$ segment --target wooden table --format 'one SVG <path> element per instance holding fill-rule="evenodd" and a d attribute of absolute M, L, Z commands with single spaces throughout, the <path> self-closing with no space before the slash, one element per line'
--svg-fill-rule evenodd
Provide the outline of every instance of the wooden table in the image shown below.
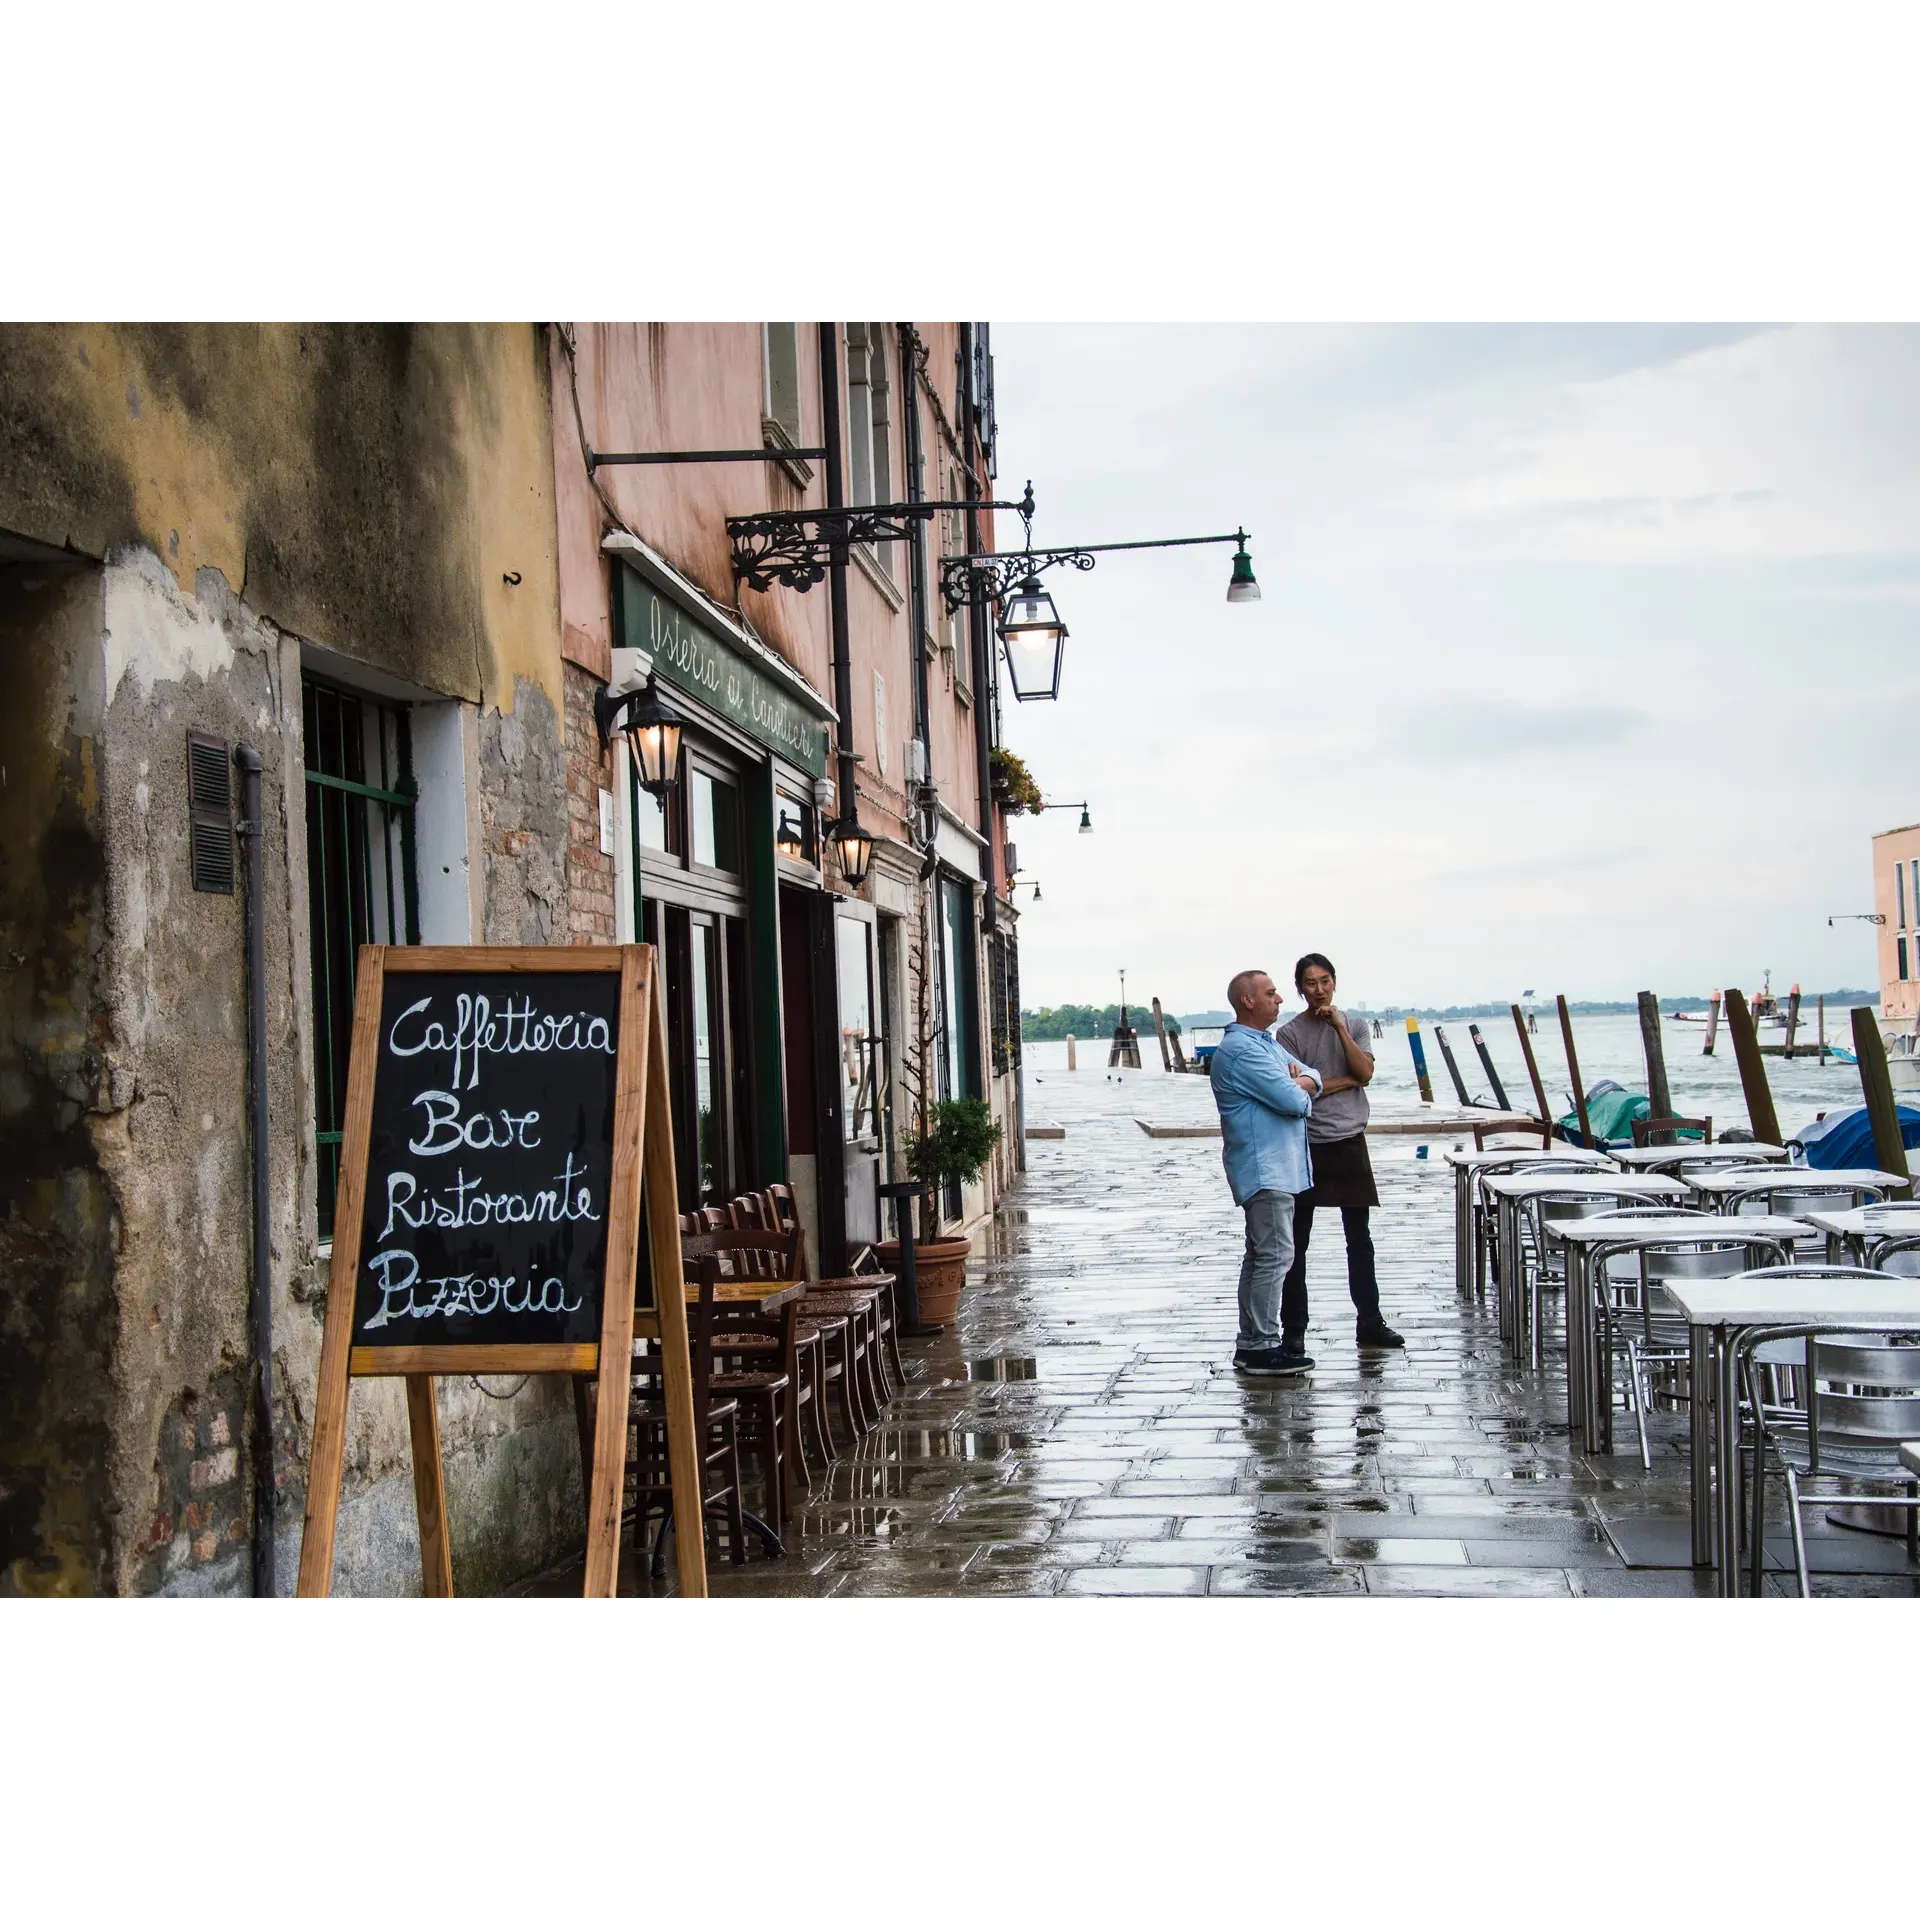
<path fill-rule="evenodd" d="M 1837 1263 L 1845 1261 L 1864 1265 L 1870 1243 L 1894 1237 L 1920 1236 L 1920 1204 L 1903 1202 L 1808 1214 L 1805 1221 L 1828 1235 L 1828 1259 Z"/>
<path fill-rule="evenodd" d="M 1785 1162 L 1789 1156 L 1787 1147 L 1762 1142 L 1730 1143 L 1683 1142 L 1667 1145 L 1609 1149 L 1612 1158 L 1622 1165 L 1637 1171 L 1673 1171 L 1682 1164 L 1735 1166 Z"/>
<path fill-rule="evenodd" d="M 1617 1201 L 1638 1198 L 1688 1203 L 1686 1189 L 1669 1175 L 1633 1175 L 1605 1170 L 1605 1158 L 1596 1155 L 1598 1164 L 1592 1172 L 1580 1168 L 1513 1172 L 1482 1177 L 1482 1190 L 1493 1197 L 1496 1210 L 1495 1239 L 1501 1258 L 1500 1314 L 1502 1338 L 1512 1346 L 1517 1358 L 1526 1358 L 1530 1345 L 1520 1260 L 1519 1209 L 1533 1197 L 1574 1198 L 1611 1197 Z"/>
<path fill-rule="evenodd" d="M 1750 1167 L 1683 1172 L 1679 1177 L 1712 1208 L 1723 1213 L 1736 1210 L 1742 1198 L 1756 1194 L 1804 1192 L 1847 1191 L 1868 1202 L 1911 1184 L 1908 1178 L 1874 1169 L 1858 1168 L 1823 1170 L 1801 1167 Z"/>
<path fill-rule="evenodd" d="M 1576 1220 L 1551 1223 L 1545 1235 L 1566 1247 L 1569 1423 L 1586 1453 L 1612 1452 L 1612 1345 L 1601 1339 L 1594 1294 L 1595 1256 L 1630 1247 L 1743 1245 L 1756 1252 L 1790 1245 L 1801 1233 L 1798 1221 L 1757 1217 L 1738 1220 L 1703 1213 L 1694 1220 Z M 1597 1265 L 1604 1276 L 1604 1258 Z"/>
<path fill-rule="evenodd" d="M 1546 1148 L 1538 1145 L 1503 1149 L 1460 1149 L 1444 1157 L 1454 1172 L 1456 1290 L 1461 1295 L 1484 1295 L 1484 1246 L 1479 1235 L 1474 1177 L 1538 1161 L 1549 1165 L 1606 1164 L 1606 1155 L 1578 1146 Z"/>
<path fill-rule="evenodd" d="M 1690 1397 L 1693 1563 L 1716 1566 L 1716 1590 L 1725 1598 L 1738 1592 L 1738 1533 L 1734 1487 L 1739 1418 L 1732 1335 L 1744 1328 L 1806 1324 L 1920 1330 L 1920 1279 L 1881 1275 L 1835 1276 L 1787 1266 L 1726 1277 L 1676 1278 L 1666 1282 L 1666 1291 L 1689 1321 L 1692 1383 Z"/>

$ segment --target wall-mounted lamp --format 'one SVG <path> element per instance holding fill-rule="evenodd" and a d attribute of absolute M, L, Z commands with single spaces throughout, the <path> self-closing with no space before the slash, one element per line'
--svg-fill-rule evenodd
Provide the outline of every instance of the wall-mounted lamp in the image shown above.
<path fill-rule="evenodd" d="M 643 687 L 615 695 L 604 688 L 595 695 L 595 717 L 603 747 L 610 742 L 614 730 L 624 733 L 640 785 L 656 799 L 663 799 L 677 779 L 683 723 L 659 695 L 657 674 Z"/>
<path fill-rule="evenodd" d="M 1077 806 L 1081 811 L 1081 816 L 1077 831 L 1081 834 L 1092 833 L 1092 828 L 1088 803 L 1084 801 L 1075 803 L 1045 803 L 1038 811 L 1069 810 Z"/>
<path fill-rule="evenodd" d="M 832 828 L 832 838 L 844 878 L 849 886 L 858 889 L 864 885 L 869 873 L 874 845 L 873 836 L 855 821 L 844 818 Z"/>

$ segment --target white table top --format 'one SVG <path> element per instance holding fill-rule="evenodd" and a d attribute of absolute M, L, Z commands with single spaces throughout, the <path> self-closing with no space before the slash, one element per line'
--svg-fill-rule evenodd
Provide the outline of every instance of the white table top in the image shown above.
<path fill-rule="evenodd" d="M 1448 1165 L 1475 1169 L 1499 1163 L 1515 1165 L 1543 1159 L 1553 1162 L 1563 1161 L 1604 1166 L 1608 1164 L 1608 1156 L 1598 1151 L 1574 1146 L 1557 1146 L 1549 1150 L 1535 1146 L 1524 1148 L 1494 1149 L 1462 1149 L 1443 1156 Z"/>
<path fill-rule="evenodd" d="M 1661 1244 L 1687 1242 L 1756 1244 L 1795 1240 L 1803 1235 L 1803 1223 L 1790 1217 L 1771 1218 L 1693 1214 L 1688 1219 L 1612 1220 L 1598 1219 L 1549 1222 L 1546 1228 L 1548 1238 L 1587 1244 Z"/>
<path fill-rule="evenodd" d="M 1758 1269 L 1741 1275 L 1677 1277 L 1664 1282 L 1668 1296 L 1691 1323 L 1733 1326 L 1812 1323 L 1920 1328 L 1920 1278 L 1877 1276 L 1854 1278 L 1823 1276 L 1790 1266 Z"/>
<path fill-rule="evenodd" d="M 1670 1197 L 1684 1199 L 1687 1190 L 1674 1178 L 1657 1174 L 1630 1174 L 1572 1168 L 1560 1170 L 1490 1175 L 1482 1182 L 1483 1189 L 1500 1197 L 1517 1197 L 1546 1192 L 1557 1193 L 1564 1187 L 1568 1192 L 1628 1195 L 1642 1197 Z"/>
<path fill-rule="evenodd" d="M 1846 1210 L 1811 1213 L 1802 1217 L 1810 1224 L 1830 1233 L 1881 1238 L 1911 1235 L 1920 1236 L 1920 1204 L 1903 1203 L 1895 1205 L 1884 1204 Z"/>
<path fill-rule="evenodd" d="M 1611 1157 L 1624 1166 L 1636 1169 L 1658 1170 L 1679 1162 L 1724 1162 L 1730 1165 L 1785 1161 L 1788 1157 L 1788 1149 L 1768 1143 L 1707 1143 L 1698 1142 L 1610 1149 Z"/>
<path fill-rule="evenodd" d="M 1748 1167 L 1683 1172 L 1678 1177 L 1696 1191 L 1719 1194 L 1768 1189 L 1894 1191 L 1908 1187 L 1908 1178 L 1879 1170 L 1858 1168 L 1825 1170 L 1802 1167 Z"/>

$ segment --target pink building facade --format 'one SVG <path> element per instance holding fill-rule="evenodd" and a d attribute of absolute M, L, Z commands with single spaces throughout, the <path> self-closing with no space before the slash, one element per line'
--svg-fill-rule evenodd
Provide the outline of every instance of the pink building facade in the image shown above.
<path fill-rule="evenodd" d="M 1920 1010 L 1920 823 L 1877 834 L 1872 841 L 1874 910 L 1882 919 L 1876 930 L 1883 1023 L 1911 1021 Z"/>
<path fill-rule="evenodd" d="M 882 1185 L 904 1177 L 903 1150 L 925 1106 L 944 1097 L 989 1099 L 1006 1137 L 985 1179 L 940 1196 L 948 1229 L 981 1220 L 1020 1163 L 1017 934 L 988 762 L 995 703 L 991 624 L 985 612 L 948 610 L 939 585 L 942 558 L 992 543 L 992 513 L 948 509 L 898 517 L 897 537 L 854 542 L 807 584 L 748 584 L 735 563 L 754 546 L 730 520 L 992 497 L 992 361 L 978 323 L 798 323 L 576 325 L 548 330 L 570 829 L 566 890 L 572 939 L 653 941 L 665 958 L 682 1207 L 706 1205 L 774 1179 L 793 1185 L 817 1262 L 836 1272 L 850 1247 L 897 1231 Z M 594 696 L 648 679 L 684 724 L 680 776 L 662 803 L 644 791 L 625 755 L 601 745 Z M 872 867 L 862 886 L 848 884 L 831 834 L 847 816 L 873 837 Z M 723 461 L 602 464 L 602 455 L 672 453 L 764 455 Z"/>

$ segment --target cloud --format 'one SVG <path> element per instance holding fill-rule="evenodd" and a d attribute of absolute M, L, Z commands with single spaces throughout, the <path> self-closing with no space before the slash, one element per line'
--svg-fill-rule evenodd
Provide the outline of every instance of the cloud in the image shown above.
<path fill-rule="evenodd" d="M 1446 764 L 1613 746 L 1632 739 L 1648 725 L 1650 716 L 1639 709 L 1612 705 L 1536 705 L 1498 698 L 1461 698 L 1429 704 L 1400 716 L 1391 729 L 1392 745 L 1410 758 Z"/>

